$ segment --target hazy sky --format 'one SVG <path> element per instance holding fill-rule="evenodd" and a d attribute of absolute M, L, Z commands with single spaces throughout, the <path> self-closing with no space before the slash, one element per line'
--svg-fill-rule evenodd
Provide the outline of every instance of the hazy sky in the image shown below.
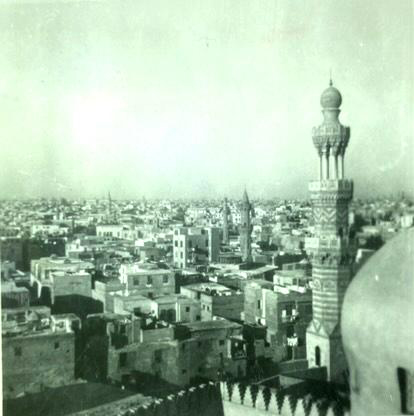
<path fill-rule="evenodd" d="M 307 195 L 307 182 L 317 176 L 317 155 L 312 143 L 311 128 L 321 122 L 319 98 L 328 81 L 331 67 L 334 83 L 343 95 L 341 122 L 351 127 L 351 139 L 346 158 L 346 175 L 354 179 L 357 197 L 400 191 L 413 192 L 414 159 L 413 132 L 413 13 L 411 0 L 272 0 L 216 0 L 53 1 L 2 1 L 0 7 L 0 140 L 1 146 L 0 197 L 67 196 L 104 196 L 109 190 L 113 197 L 216 197 L 241 195 L 245 184 L 252 197 L 302 197 Z"/>

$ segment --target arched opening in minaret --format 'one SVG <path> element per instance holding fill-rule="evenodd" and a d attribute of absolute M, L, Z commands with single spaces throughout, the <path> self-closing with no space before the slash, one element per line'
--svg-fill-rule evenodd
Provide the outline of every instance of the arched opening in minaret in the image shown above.
<path fill-rule="evenodd" d="M 321 347 L 317 346 L 315 348 L 315 362 L 316 366 L 320 366 L 321 364 L 321 353 L 320 348 Z"/>

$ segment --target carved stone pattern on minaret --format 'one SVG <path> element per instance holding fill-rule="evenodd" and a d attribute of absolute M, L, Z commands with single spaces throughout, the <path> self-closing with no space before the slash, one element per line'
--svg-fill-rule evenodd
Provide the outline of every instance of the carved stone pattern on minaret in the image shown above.
<path fill-rule="evenodd" d="M 313 207 L 313 215 L 314 223 L 319 225 L 324 224 L 348 224 L 348 218 L 349 210 L 347 205 L 340 205 L 335 207 L 317 206 Z"/>

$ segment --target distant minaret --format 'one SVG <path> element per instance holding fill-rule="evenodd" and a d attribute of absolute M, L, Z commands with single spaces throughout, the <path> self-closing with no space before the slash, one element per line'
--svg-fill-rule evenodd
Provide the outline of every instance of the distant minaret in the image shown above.
<path fill-rule="evenodd" d="M 251 238 L 252 228 L 251 219 L 251 215 L 253 211 L 253 208 L 249 200 L 246 189 L 244 192 L 242 205 L 241 212 L 240 237 L 240 245 L 242 256 L 242 260 L 245 262 L 252 262 Z"/>
<path fill-rule="evenodd" d="M 310 367 L 326 366 L 329 381 L 343 381 L 344 372 L 347 367 L 341 340 L 340 317 L 344 294 L 351 280 L 353 259 L 349 237 L 349 205 L 353 195 L 353 180 L 345 179 L 344 158 L 350 135 L 350 128 L 342 125 L 338 119 L 342 98 L 340 93 L 330 82 L 329 87 L 322 92 L 321 101 L 322 111 L 324 120 L 320 126 L 312 128 L 313 141 L 319 156 L 319 180 L 310 182 L 309 186 L 315 229 L 315 236 L 306 239 L 305 247 L 312 264 L 313 292 L 312 290 L 313 318 L 307 329 L 306 340 L 307 357 Z"/>
<path fill-rule="evenodd" d="M 112 201 L 110 192 L 108 190 L 108 209 L 107 213 L 108 219 L 112 220 Z"/>
<path fill-rule="evenodd" d="M 228 219 L 229 211 L 227 198 L 224 199 L 222 215 L 223 215 L 223 238 L 222 242 L 226 245 L 229 244 L 229 228 Z"/>

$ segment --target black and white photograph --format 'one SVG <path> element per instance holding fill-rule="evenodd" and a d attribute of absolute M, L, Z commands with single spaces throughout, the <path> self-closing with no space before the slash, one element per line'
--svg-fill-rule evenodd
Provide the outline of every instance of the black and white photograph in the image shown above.
<path fill-rule="evenodd" d="M 313 416 L 414 415 L 414 2 L 410 0 L 0 0 L 0 224 L 2 416 Z"/>

